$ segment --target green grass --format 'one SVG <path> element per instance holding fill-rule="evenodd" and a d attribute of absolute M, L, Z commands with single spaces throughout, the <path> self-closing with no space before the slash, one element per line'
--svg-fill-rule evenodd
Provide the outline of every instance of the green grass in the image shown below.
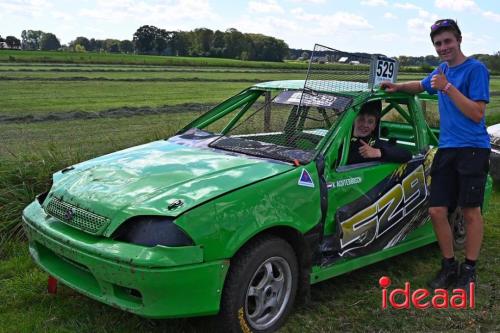
<path fill-rule="evenodd" d="M 465 310 L 438 310 L 434 309 L 418 310 L 414 309 L 404 310 L 381 309 L 381 291 L 377 279 L 385 275 L 392 279 L 394 288 L 403 286 L 405 281 L 411 282 L 412 288 L 425 288 L 427 279 L 433 276 L 439 264 L 439 248 L 434 244 L 312 286 L 312 299 L 309 305 L 299 304 L 295 308 L 281 332 L 393 332 L 397 331 L 414 332 L 491 332 L 499 330 L 500 294 L 498 288 L 500 281 L 499 243 L 500 227 L 497 222 L 500 218 L 500 194 L 497 190 L 493 195 L 490 209 L 485 218 L 485 236 L 478 269 L 479 281 L 476 293 L 476 308 Z M 57 296 L 46 293 L 47 274 L 37 268 L 29 256 L 26 242 L 7 242 L 3 247 L 0 256 L 0 332 L 202 332 L 206 332 L 208 318 L 160 320 L 149 320 L 132 315 L 102 304 L 77 293 L 64 285 L 59 285 Z M 458 256 L 463 258 L 463 251 Z"/>
<path fill-rule="evenodd" d="M 46 82 L 36 81 L 0 81 L 0 91 L 2 91 L 2 105 L 0 115 L 34 115 L 44 113 L 71 112 L 72 111 L 95 112 L 109 109 L 127 107 L 157 107 L 165 105 L 173 105 L 191 102 L 206 104 L 212 104 L 217 103 L 233 95 L 249 86 L 249 83 L 229 82 L 218 82 L 216 86 L 211 82 L 177 82 L 173 84 L 169 82 L 156 82 L 98 81 L 94 82 L 80 81 L 50 81 Z"/>
<path fill-rule="evenodd" d="M 249 85 L 254 82 L 275 80 L 304 79 L 306 71 L 290 73 L 274 72 L 269 73 L 265 72 L 231 72 L 183 71 L 165 71 L 143 72 L 131 71 L 109 72 L 80 72 L 76 71 L 54 72 L 47 72 L 41 71 L 39 72 L 0 72 L 0 80 L 58 80 L 62 81 L 72 79 L 84 81 L 84 79 L 117 80 L 173 80 L 178 79 L 189 81 L 201 80 L 214 81 L 230 81 L 239 80 L 248 82 Z"/>
<path fill-rule="evenodd" d="M 147 55 L 139 55 L 104 53 L 87 52 L 83 53 L 52 51 L 28 51 L 6 50 L 0 50 L 0 61 L 40 63 L 77 63 L 100 64 L 123 64 L 146 65 L 182 66 L 223 67 L 267 68 L 307 69 L 308 65 L 307 62 L 272 62 L 250 61 L 244 61 L 232 59 L 215 58 L 193 57 L 155 56 Z M 329 64 L 325 66 L 332 68 L 346 68 L 353 69 L 357 66 L 338 64 Z"/>

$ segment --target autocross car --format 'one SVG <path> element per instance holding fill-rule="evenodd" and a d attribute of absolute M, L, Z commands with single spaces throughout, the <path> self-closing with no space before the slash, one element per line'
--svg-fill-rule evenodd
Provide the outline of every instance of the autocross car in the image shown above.
<path fill-rule="evenodd" d="M 386 93 L 358 82 L 345 83 L 332 89 L 327 85 L 313 92 L 304 90 L 304 80 L 259 83 L 226 100 L 186 126 L 173 137 L 126 149 L 68 167 L 54 174 L 51 189 L 40 195 L 23 212 L 24 225 L 29 239 L 30 252 L 37 264 L 59 281 L 96 300 L 145 317 L 162 318 L 185 316 L 220 315 L 218 322 L 225 331 L 271 332 L 281 326 L 298 296 L 307 295 L 310 285 L 436 241 L 427 211 L 430 181 L 429 173 L 439 133 L 427 125 L 420 101 L 434 98 L 426 94 Z M 347 165 L 354 120 L 364 102 L 381 100 L 383 107 L 378 133 L 381 138 L 412 152 L 414 158 L 403 164 L 376 161 Z M 487 207 L 492 184 L 489 178 L 483 210 Z M 460 226 L 464 220 L 455 213 L 452 223 Z M 457 238 L 465 236 L 456 231 Z"/>

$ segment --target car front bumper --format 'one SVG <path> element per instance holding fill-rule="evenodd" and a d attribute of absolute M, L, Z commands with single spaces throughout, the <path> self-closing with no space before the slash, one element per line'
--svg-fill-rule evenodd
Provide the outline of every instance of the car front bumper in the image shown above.
<path fill-rule="evenodd" d="M 203 249 L 199 246 L 192 246 L 172 248 L 163 246 L 147 247 L 119 242 L 106 238 L 93 236 L 75 229 L 46 214 L 36 200 L 23 211 L 24 226 L 29 239 L 30 252 L 36 263 L 43 269 L 66 285 L 92 298 L 107 304 L 145 317 L 156 318 L 182 317 L 215 314 L 219 311 L 220 300 L 224 281 L 229 265 L 227 260 L 203 262 Z"/>

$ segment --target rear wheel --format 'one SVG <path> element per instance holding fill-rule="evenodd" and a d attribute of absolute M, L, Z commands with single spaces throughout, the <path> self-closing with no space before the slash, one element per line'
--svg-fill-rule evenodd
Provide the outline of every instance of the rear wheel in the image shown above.
<path fill-rule="evenodd" d="M 466 238 L 466 229 L 465 222 L 461 208 L 457 207 L 453 212 L 448 215 L 448 218 L 452 232 L 453 236 L 453 244 L 455 249 L 463 249 L 465 244 Z"/>
<path fill-rule="evenodd" d="M 279 328 L 292 308 L 297 290 L 298 276 L 298 263 L 293 249 L 285 240 L 270 236 L 258 239 L 245 248 L 232 260 L 230 271 L 225 284 L 218 323 L 224 331 L 235 332 L 272 332 Z"/>

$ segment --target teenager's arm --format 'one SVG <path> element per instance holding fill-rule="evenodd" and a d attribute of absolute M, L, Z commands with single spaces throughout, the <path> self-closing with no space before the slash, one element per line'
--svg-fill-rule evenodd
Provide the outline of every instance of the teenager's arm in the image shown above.
<path fill-rule="evenodd" d="M 407 81 L 409 82 L 396 83 L 386 82 L 382 82 L 380 87 L 383 89 L 388 92 L 395 92 L 400 91 L 415 94 L 420 93 L 424 91 L 424 89 L 420 81 Z"/>
<path fill-rule="evenodd" d="M 431 80 L 431 85 L 434 89 L 443 91 L 449 96 L 456 106 L 464 115 L 472 120 L 478 124 L 483 118 L 486 106 L 486 103 L 482 101 L 475 101 L 470 99 L 461 93 L 457 88 L 450 84 L 445 75 L 441 72 L 433 76 Z"/>
<path fill-rule="evenodd" d="M 483 118 L 485 111 L 486 107 L 486 103 L 482 101 L 474 101 L 468 98 L 461 93 L 458 89 L 452 85 L 448 88 L 447 93 L 457 107 L 464 115 L 472 120 L 478 124 Z"/>

